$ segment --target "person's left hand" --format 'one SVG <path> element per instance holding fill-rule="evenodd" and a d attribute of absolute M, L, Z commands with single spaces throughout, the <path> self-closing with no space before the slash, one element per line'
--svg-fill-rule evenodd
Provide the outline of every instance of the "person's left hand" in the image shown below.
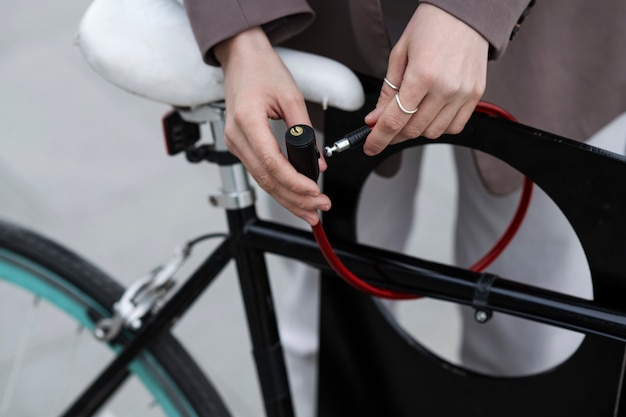
<path fill-rule="evenodd" d="M 434 139 L 445 133 L 458 134 L 464 127 L 485 90 L 489 44 L 486 39 L 462 21 L 433 5 L 422 3 L 418 7 L 397 44 L 391 52 L 386 78 L 399 89 L 395 90 L 385 82 L 382 87 L 380 96 L 375 109 L 365 119 L 366 124 L 374 126 L 364 145 L 364 152 L 369 155 L 379 154 L 387 145 L 422 136 Z M 406 112 L 418 108 L 412 115 Z"/>

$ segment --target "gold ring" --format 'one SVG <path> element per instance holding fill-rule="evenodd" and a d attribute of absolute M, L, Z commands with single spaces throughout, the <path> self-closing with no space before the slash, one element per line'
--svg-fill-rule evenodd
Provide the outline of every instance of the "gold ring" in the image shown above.
<path fill-rule="evenodd" d="M 413 114 L 417 112 L 418 108 L 417 106 L 414 110 L 409 110 L 404 107 L 400 101 L 399 96 L 399 92 L 395 94 L 395 99 L 401 111 L 406 114 Z"/>

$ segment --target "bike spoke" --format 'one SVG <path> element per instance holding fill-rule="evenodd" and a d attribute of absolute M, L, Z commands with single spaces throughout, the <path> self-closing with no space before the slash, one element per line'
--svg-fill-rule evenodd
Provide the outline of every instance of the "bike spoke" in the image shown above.
<path fill-rule="evenodd" d="M 39 297 L 34 297 L 33 304 L 33 308 L 28 311 L 25 315 L 21 334 L 15 356 L 10 369 L 7 385 L 0 404 L 0 417 L 8 416 L 8 411 L 12 402 L 13 395 L 21 374 L 24 364 L 24 360 L 28 347 L 29 342 L 31 339 L 39 311 L 38 307 L 40 303 Z"/>
<path fill-rule="evenodd" d="M 54 410 L 61 410 L 71 397 L 71 381 L 73 381 L 77 378 L 78 368 L 78 360 L 77 360 L 79 348 L 83 339 L 84 331 L 85 330 L 83 326 L 78 326 L 71 338 L 68 350 L 66 371 L 63 372 L 64 379 L 60 384 L 60 388 L 62 392 L 58 397 L 58 402 Z"/>

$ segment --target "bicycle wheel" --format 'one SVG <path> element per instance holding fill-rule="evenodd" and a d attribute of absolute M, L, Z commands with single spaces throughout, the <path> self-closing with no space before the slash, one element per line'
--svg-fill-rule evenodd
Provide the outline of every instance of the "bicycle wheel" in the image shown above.
<path fill-rule="evenodd" d="M 110 316 L 113 304 L 123 292 L 122 287 L 93 266 L 73 253 L 34 233 L 4 221 L 0 222 L 0 417 L 41 416 L 56 416 L 67 407 L 67 403 L 76 397 L 109 361 L 120 347 L 133 336 L 130 332 L 124 332 L 115 346 L 98 341 L 90 332 L 100 318 Z M 168 333 L 155 340 L 151 348 L 135 359 L 130 368 L 132 376 L 98 415 L 103 417 L 142 416 L 229 416 L 219 396 L 207 378 L 177 341 Z"/>

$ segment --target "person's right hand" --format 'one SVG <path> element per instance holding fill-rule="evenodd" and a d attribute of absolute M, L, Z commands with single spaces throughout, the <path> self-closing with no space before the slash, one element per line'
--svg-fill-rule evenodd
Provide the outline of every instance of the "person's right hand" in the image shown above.
<path fill-rule="evenodd" d="M 224 70 L 225 82 L 226 118 L 225 137 L 228 150 L 239 158 L 258 184 L 284 207 L 311 225 L 315 225 L 319 221 L 318 210 L 330 210 L 330 199 L 321 192 L 317 184 L 305 176 L 298 173 L 284 156 L 270 129 L 269 119 L 283 119 L 288 126 L 299 124 L 311 124 L 302 95 L 281 59 L 274 50 L 262 29 L 256 27 L 243 32 L 216 45 L 214 51 Z M 320 171 L 324 171 L 326 167 L 325 161 L 320 157 Z"/>

